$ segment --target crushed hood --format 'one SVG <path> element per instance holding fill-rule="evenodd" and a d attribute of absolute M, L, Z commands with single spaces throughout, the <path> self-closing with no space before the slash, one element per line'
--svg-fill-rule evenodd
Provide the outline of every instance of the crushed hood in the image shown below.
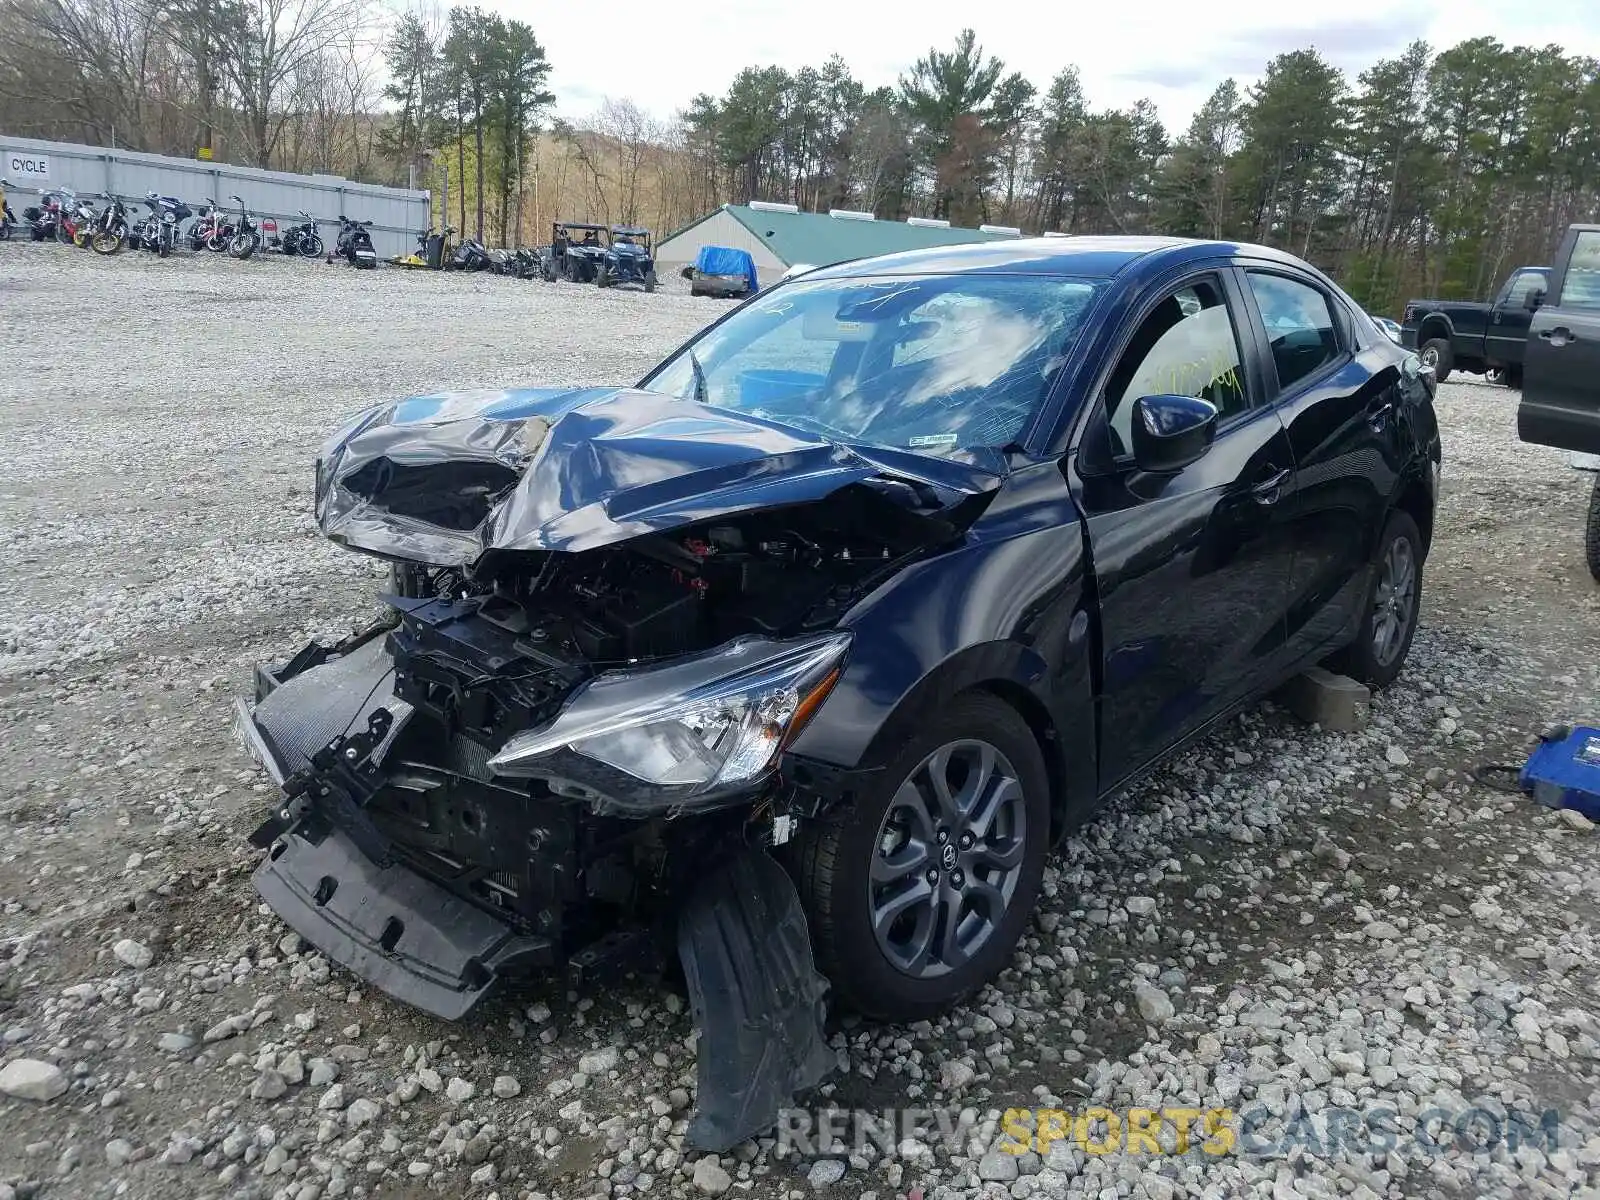
<path fill-rule="evenodd" d="M 1006 467 L 1000 454 L 973 454 L 938 458 L 884 448 L 837 443 L 785 425 L 650 392 L 624 388 L 542 388 L 439 393 L 375 407 L 361 414 L 327 443 L 318 459 L 315 510 L 320 529 L 333 541 L 360 550 L 435 566 L 467 567 L 486 551 L 583 551 L 729 514 L 817 500 L 854 483 L 880 488 L 910 507 L 933 513 L 999 486 Z"/>

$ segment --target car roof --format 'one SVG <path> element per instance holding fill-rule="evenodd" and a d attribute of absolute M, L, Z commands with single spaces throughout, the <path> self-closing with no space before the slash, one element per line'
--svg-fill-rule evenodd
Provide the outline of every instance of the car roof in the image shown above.
<path fill-rule="evenodd" d="M 611 232 L 615 234 L 638 235 L 648 235 L 650 231 L 646 228 L 635 226 L 615 225 L 611 227 Z"/>
<path fill-rule="evenodd" d="M 1168 237 L 1123 235 L 1105 236 L 1077 236 L 1026 238 L 932 247 L 849 261 L 807 273 L 809 279 L 838 278 L 893 274 L 1006 273 L 1111 278 L 1139 262 L 1142 270 L 1164 268 L 1219 257 L 1244 256 L 1304 267 L 1301 261 L 1281 251 L 1263 246 L 1229 241 Z"/>
<path fill-rule="evenodd" d="M 609 227 L 605 225 L 588 223 L 565 221 L 554 221 L 554 225 L 570 229 L 586 230 L 607 231 Z"/>

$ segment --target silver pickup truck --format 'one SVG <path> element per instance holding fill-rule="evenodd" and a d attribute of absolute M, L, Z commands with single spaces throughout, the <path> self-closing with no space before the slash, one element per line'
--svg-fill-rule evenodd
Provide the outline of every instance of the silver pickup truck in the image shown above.
<path fill-rule="evenodd" d="M 1585 539 L 1587 564 L 1593 577 L 1600 582 L 1600 225 L 1576 224 L 1569 226 L 1551 268 L 1548 292 L 1534 292 L 1528 299 L 1533 311 L 1525 350 L 1523 386 L 1518 412 L 1518 434 L 1522 441 L 1571 451 L 1573 468 L 1589 473 L 1593 479 Z"/>

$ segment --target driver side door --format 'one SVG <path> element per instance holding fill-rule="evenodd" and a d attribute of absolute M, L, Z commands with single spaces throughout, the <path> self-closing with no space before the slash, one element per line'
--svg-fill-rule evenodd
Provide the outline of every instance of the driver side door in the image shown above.
<path fill-rule="evenodd" d="M 1093 413 L 1070 470 L 1073 491 L 1083 517 L 1098 590 L 1102 641 L 1102 684 L 1099 697 L 1100 789 L 1107 792 L 1141 771 L 1166 751 L 1272 682 L 1284 661 L 1292 540 L 1285 515 L 1294 469 L 1287 435 L 1274 409 L 1267 405 L 1252 325 L 1246 321 L 1238 275 L 1230 265 L 1197 273 L 1155 290 L 1120 336 L 1119 348 L 1095 393 Z M 1130 451 L 1133 405 L 1140 395 L 1162 393 L 1202 396 L 1220 409 L 1213 443 L 1197 461 L 1172 473 L 1141 470 Z"/>

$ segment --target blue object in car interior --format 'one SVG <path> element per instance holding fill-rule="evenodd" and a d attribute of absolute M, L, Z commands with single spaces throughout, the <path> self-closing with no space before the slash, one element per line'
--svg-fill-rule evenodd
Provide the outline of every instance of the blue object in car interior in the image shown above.
<path fill-rule="evenodd" d="M 761 369 L 742 372 L 739 377 L 739 399 L 741 407 L 748 409 L 813 391 L 826 383 L 826 377 L 820 374 L 776 369 Z"/>
<path fill-rule="evenodd" d="M 1600 728 L 1589 726 L 1559 727 L 1543 735 L 1541 743 L 1530 755 L 1520 775 L 1521 786 L 1538 802 L 1551 808 L 1571 808 L 1594 820 L 1600 821 Z"/>

